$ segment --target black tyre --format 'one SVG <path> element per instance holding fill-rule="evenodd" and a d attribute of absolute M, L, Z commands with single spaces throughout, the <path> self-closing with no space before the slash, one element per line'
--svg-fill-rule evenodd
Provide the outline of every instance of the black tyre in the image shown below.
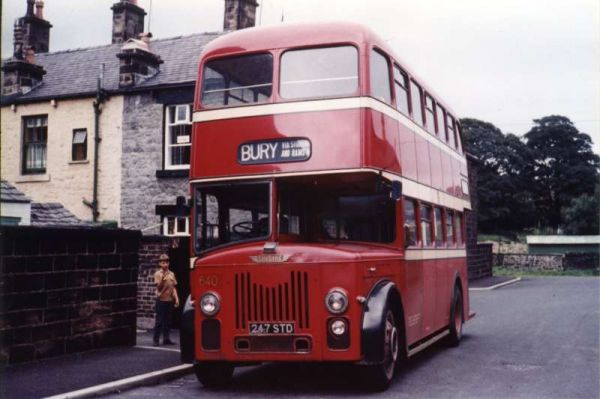
<path fill-rule="evenodd" d="M 384 331 L 384 338 L 382 343 L 384 350 L 384 358 L 382 363 L 373 365 L 367 366 L 365 374 L 367 387 L 371 390 L 379 392 L 386 390 L 392 381 L 396 371 L 401 350 L 400 346 L 401 340 L 399 331 L 392 311 L 388 309 L 386 312 Z"/>
<path fill-rule="evenodd" d="M 202 362 L 194 364 L 194 370 L 197 378 L 205 388 L 213 389 L 225 387 L 230 383 L 234 372 L 234 368 L 231 364 L 224 362 Z"/>
<path fill-rule="evenodd" d="M 464 321 L 463 306 L 462 295 L 460 290 L 457 286 L 454 291 L 451 310 L 450 313 L 449 334 L 446 341 L 449 346 L 454 347 L 459 346 L 462 336 L 462 330 Z"/>

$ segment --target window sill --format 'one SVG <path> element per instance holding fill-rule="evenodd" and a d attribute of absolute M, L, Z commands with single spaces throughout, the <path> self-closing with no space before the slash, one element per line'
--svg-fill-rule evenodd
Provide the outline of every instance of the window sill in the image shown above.
<path fill-rule="evenodd" d="M 23 175 L 19 176 L 16 180 L 16 183 L 20 183 L 39 182 L 49 182 L 50 180 L 50 175 L 48 174 L 32 174 L 30 175 Z"/>
<path fill-rule="evenodd" d="M 90 161 L 88 160 L 81 160 L 77 161 L 71 161 L 67 162 L 71 165 L 76 164 L 89 164 Z"/>
<path fill-rule="evenodd" d="M 186 179 L 189 175 L 189 169 L 170 170 L 164 169 L 162 170 L 156 170 L 156 177 L 159 178 L 177 178 L 186 177 Z"/>

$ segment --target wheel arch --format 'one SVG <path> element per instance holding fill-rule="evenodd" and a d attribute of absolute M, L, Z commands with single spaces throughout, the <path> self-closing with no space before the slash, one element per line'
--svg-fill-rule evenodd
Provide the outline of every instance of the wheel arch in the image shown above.
<path fill-rule="evenodd" d="M 400 293 L 396 285 L 391 280 L 383 280 L 376 283 L 369 293 L 364 306 L 361 329 L 361 346 L 363 358 L 362 364 L 379 363 L 383 361 L 384 357 L 384 352 L 381 344 L 384 335 L 385 317 L 386 310 L 390 307 L 397 322 L 397 327 L 400 331 L 401 335 L 401 350 L 406 351 L 406 331 L 403 305 Z"/>

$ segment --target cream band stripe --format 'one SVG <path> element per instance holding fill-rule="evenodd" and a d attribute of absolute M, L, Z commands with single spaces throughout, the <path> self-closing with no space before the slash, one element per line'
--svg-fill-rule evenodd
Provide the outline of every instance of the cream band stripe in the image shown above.
<path fill-rule="evenodd" d="M 258 116 L 307 112 L 341 110 L 349 109 L 368 108 L 382 113 L 409 127 L 415 133 L 421 137 L 439 148 L 466 166 L 466 159 L 418 125 L 408 117 L 396 110 L 390 106 L 370 97 L 353 97 L 349 98 L 276 103 L 218 109 L 214 110 L 195 111 L 193 115 L 193 122 L 202 122 Z"/>
<path fill-rule="evenodd" d="M 389 180 L 397 180 L 403 183 L 403 195 L 434 204 L 456 210 L 471 209 L 470 201 L 455 197 L 446 193 L 436 189 L 392 173 L 370 168 L 355 168 L 353 169 L 325 170 L 302 172 L 289 172 L 254 175 L 233 176 L 201 179 L 193 179 L 189 183 L 207 183 L 223 181 L 227 181 L 282 177 L 334 174 L 366 172 L 380 173 Z"/>

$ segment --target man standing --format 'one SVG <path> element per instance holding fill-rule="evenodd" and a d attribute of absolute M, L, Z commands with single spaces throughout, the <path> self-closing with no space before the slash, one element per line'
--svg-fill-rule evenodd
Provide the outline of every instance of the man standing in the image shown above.
<path fill-rule="evenodd" d="M 169 338 L 171 320 L 174 306 L 176 309 L 179 305 L 179 300 L 176 288 L 177 282 L 174 273 L 169 270 L 169 256 L 166 254 L 161 254 L 159 258 L 159 268 L 154 275 L 154 280 L 156 287 L 156 314 L 153 341 L 154 346 L 158 346 L 161 332 L 163 333 L 163 345 L 171 345 L 175 344 Z"/>

